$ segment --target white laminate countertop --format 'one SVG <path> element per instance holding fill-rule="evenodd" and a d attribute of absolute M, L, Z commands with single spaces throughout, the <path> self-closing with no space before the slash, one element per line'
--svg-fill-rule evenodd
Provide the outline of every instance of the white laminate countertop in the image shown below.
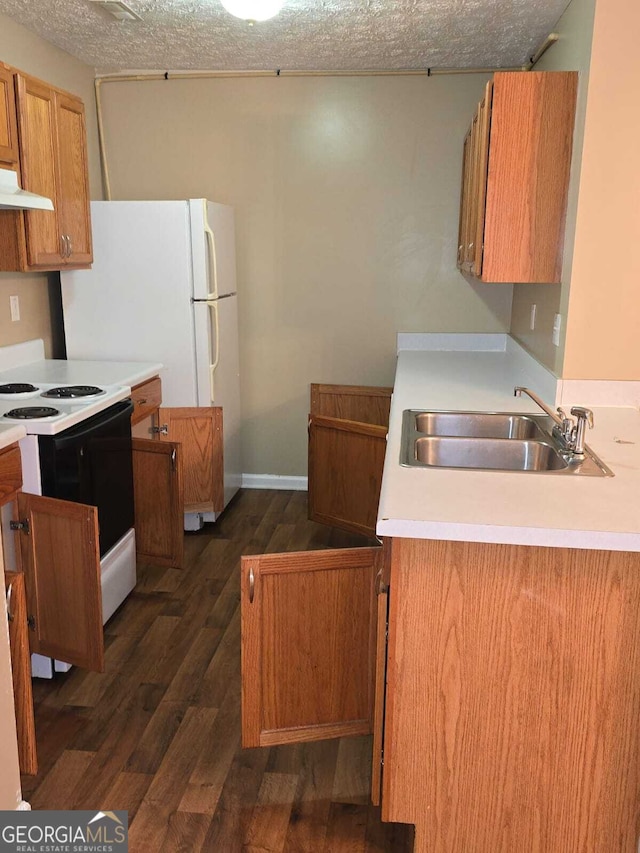
<path fill-rule="evenodd" d="M 614 478 L 560 475 L 551 473 L 507 472 L 404 467 L 400 465 L 402 414 L 405 409 L 440 409 L 541 412 L 528 397 L 514 398 L 514 385 L 526 384 L 550 403 L 554 402 L 535 382 L 511 352 L 405 351 L 399 352 L 377 526 L 378 536 L 389 536 L 611 550 L 640 551 L 640 413 L 637 407 L 594 407 L 595 428 L 587 433 L 587 444 L 614 471 Z M 589 400 L 573 401 L 589 405 Z"/>
<path fill-rule="evenodd" d="M 41 359 L 23 365 L 0 371 L 0 383 L 16 382 L 107 385 L 134 386 L 157 375 L 163 365 L 159 363 Z"/>
<path fill-rule="evenodd" d="M 24 427 L 20 426 L 4 426 L 0 425 L 0 450 L 5 448 L 17 442 L 26 436 L 26 431 Z"/>

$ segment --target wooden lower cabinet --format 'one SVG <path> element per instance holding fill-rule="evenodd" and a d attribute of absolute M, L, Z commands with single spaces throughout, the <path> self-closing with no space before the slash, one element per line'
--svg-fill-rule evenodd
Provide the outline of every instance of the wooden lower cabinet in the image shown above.
<path fill-rule="evenodd" d="M 392 539 L 382 801 L 382 820 L 416 824 L 414 853 L 594 851 L 636 851 L 640 810 L 640 555 L 632 553 L 458 542 Z"/>
<path fill-rule="evenodd" d="M 9 626 L 9 636 L 10 646 L 19 761 L 21 773 L 35 775 L 38 771 L 31 671 L 31 653 L 29 645 L 26 596 L 24 578 L 24 574 L 20 572 L 5 572 L 5 588 Z"/>
<path fill-rule="evenodd" d="M 382 478 L 392 389 L 384 388 L 312 384 L 309 423 L 309 451 L 308 466 L 309 518 L 314 521 L 374 537 Z"/>
<path fill-rule="evenodd" d="M 184 512 L 221 512 L 224 508 L 223 412 L 221 407 L 164 407 L 159 409 L 159 437 L 162 442 L 176 442 L 181 444 L 182 461 L 184 481 Z"/>
<path fill-rule="evenodd" d="M 376 652 L 376 580 L 382 568 L 382 548 L 372 547 L 242 557 L 241 577 L 242 661 L 242 742 L 245 747 L 281 744 L 371 733 L 373 722 Z"/>
<path fill-rule="evenodd" d="M 98 523 L 96 507 L 20 492 L 17 497 L 19 524 L 19 548 L 25 581 L 30 628 L 30 651 L 59 659 L 78 666 L 100 672 L 104 670 L 104 645 Z"/>
<path fill-rule="evenodd" d="M 177 444 L 134 438 L 132 442 L 134 487 L 136 546 L 138 558 L 148 563 L 179 568 L 183 566 L 183 515 L 184 509 L 182 463 L 182 447 Z"/>

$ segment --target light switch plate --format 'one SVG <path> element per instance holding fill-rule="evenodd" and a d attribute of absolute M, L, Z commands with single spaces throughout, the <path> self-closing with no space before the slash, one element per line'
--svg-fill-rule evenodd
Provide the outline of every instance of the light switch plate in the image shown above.
<path fill-rule="evenodd" d="M 19 299 L 18 295 L 10 295 L 10 304 L 11 320 L 15 322 L 20 320 L 20 314 Z"/>

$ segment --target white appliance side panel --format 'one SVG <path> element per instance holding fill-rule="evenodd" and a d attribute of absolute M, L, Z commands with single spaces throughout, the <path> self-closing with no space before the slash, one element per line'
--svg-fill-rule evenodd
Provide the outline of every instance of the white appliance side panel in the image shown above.
<path fill-rule="evenodd" d="M 136 586 L 136 550 L 134 529 L 132 528 L 105 554 L 101 561 L 101 574 L 103 625 L 107 622 Z"/>
<path fill-rule="evenodd" d="M 183 201 L 141 202 L 92 202 L 91 209 L 94 244 L 94 261 L 92 269 L 61 273 L 64 318 L 68 357 L 72 359 L 98 359 L 120 361 L 157 361 L 162 363 L 163 403 L 172 406 L 192 406 L 196 404 L 195 347 L 192 310 L 190 302 L 193 276 L 191 242 L 188 203 Z"/>
<path fill-rule="evenodd" d="M 198 362 L 198 404 L 202 406 L 214 405 L 223 407 L 224 470 L 225 488 L 225 506 L 240 487 L 242 471 L 240 433 L 241 418 L 238 331 L 238 299 L 236 295 L 218 300 L 212 305 L 197 302 L 194 306 Z M 218 363 L 210 382 L 210 365 L 217 359 Z"/>
<path fill-rule="evenodd" d="M 189 200 L 191 219 L 191 229 L 193 264 L 193 298 L 198 299 L 207 299 L 212 293 L 218 297 L 231 294 L 236 292 L 236 268 L 234 211 L 232 207 L 200 199 Z M 205 208 L 206 210 L 206 223 L 214 233 L 215 273 L 212 267 L 212 256 L 205 232 Z"/>

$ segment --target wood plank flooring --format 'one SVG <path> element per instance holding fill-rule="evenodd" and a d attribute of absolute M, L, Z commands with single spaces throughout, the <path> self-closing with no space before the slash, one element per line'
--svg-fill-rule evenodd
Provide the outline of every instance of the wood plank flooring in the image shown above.
<path fill-rule="evenodd" d="M 185 538 L 185 570 L 140 566 L 137 588 L 105 628 L 107 670 L 101 675 L 74 669 L 49 681 L 34 680 L 39 775 L 23 778 L 23 796 L 36 809 L 125 809 L 129 811 L 131 853 L 174 851 L 225 853 L 380 853 L 410 853 L 412 846 L 410 827 L 381 823 L 378 810 L 369 805 L 370 738 L 357 738 L 247 750 L 240 749 L 240 676 L 239 559 L 242 554 L 370 544 L 369 540 L 307 521 L 306 492 L 242 491 L 217 523 Z"/>

